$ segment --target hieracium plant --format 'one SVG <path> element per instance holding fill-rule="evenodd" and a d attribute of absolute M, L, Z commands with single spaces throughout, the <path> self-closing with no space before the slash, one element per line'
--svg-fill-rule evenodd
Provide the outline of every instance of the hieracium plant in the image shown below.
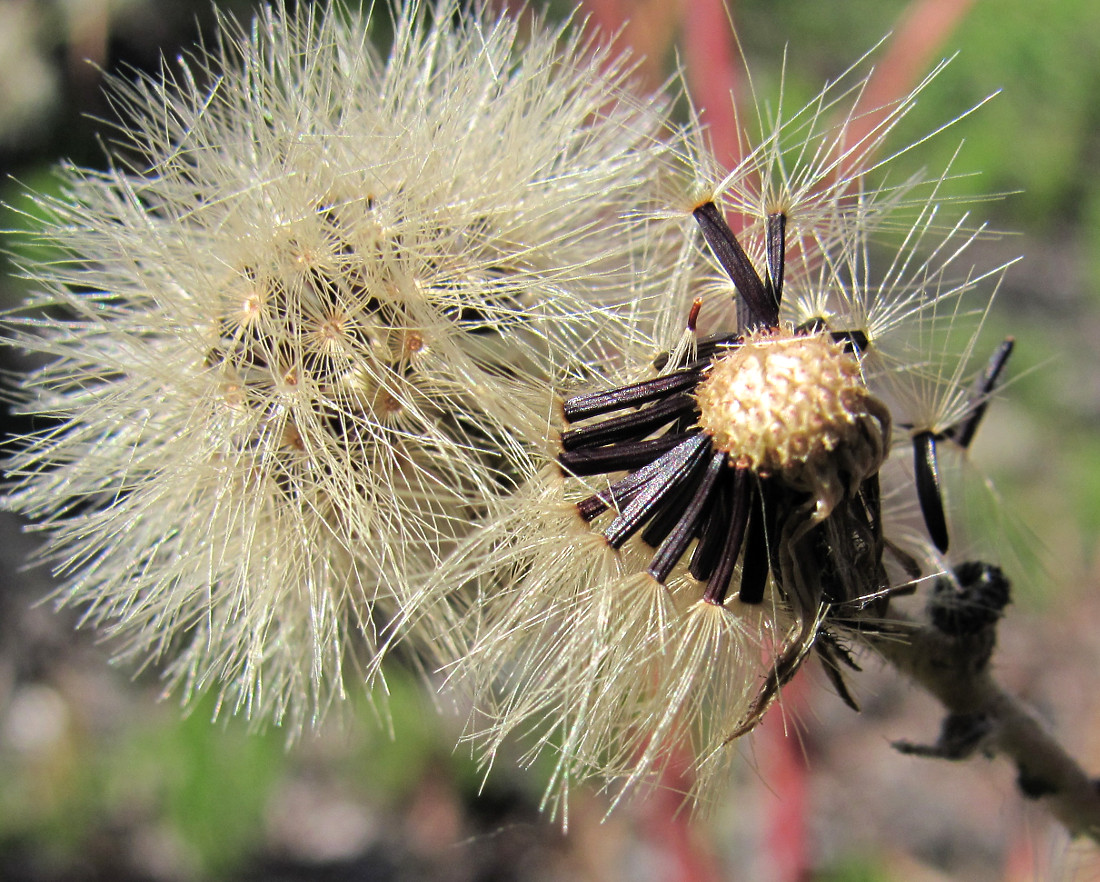
<path fill-rule="evenodd" d="M 1096 833 L 1096 789 L 987 678 L 993 626 L 1007 600 L 1007 581 L 994 562 L 951 561 L 942 454 L 969 447 L 1013 345 L 977 352 L 978 335 L 1003 268 L 974 272 L 966 255 L 982 228 L 947 211 L 943 173 L 870 185 L 889 162 L 882 145 L 929 81 L 895 104 L 865 113 L 859 65 L 802 108 L 758 113 L 755 137 L 734 169 L 719 167 L 697 122 L 674 123 L 675 88 L 649 95 L 632 85 L 631 63 L 570 23 L 554 28 L 450 0 L 398 3 L 389 53 L 375 49 L 369 20 L 330 5 L 265 8 L 246 32 L 224 21 L 218 43 L 156 78 L 113 83 L 122 135 L 106 172 L 64 168 L 61 195 L 35 198 L 44 259 L 21 262 L 37 293 L 5 323 L 14 343 L 42 358 L 21 384 L 18 405 L 41 425 L 11 453 L 6 504 L 47 531 L 46 556 L 65 583 L 59 592 L 135 663 L 156 662 L 185 699 L 212 690 L 229 710 L 299 730 L 351 689 L 369 689 L 389 648 L 399 645 L 473 694 L 469 733 L 490 761 L 513 732 L 557 758 L 548 798 L 564 800 L 573 781 L 594 778 L 623 794 L 688 755 L 700 796 L 806 660 L 818 658 L 843 699 L 855 644 L 868 644 L 933 691 L 955 718 L 978 714 L 969 748 L 1004 749 L 1074 831 Z M 933 585 L 929 622 L 899 615 L 894 597 Z"/>

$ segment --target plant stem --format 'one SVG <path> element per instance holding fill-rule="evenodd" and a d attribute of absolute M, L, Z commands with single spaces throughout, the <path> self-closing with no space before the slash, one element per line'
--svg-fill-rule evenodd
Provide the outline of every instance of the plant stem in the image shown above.
<path fill-rule="evenodd" d="M 896 630 L 862 633 L 862 639 L 896 668 L 938 699 L 949 713 L 940 739 L 935 746 L 917 747 L 903 743 L 897 745 L 903 752 L 960 760 L 980 751 L 988 755 L 1001 754 L 1014 763 L 1018 771 L 1018 784 L 1025 797 L 1041 802 L 1072 834 L 1100 841 L 1100 782 L 1088 775 L 1021 700 L 1007 693 L 990 673 L 988 663 L 994 638 L 992 626 L 973 636 L 949 635 L 930 625 L 922 625 L 894 614 L 891 618 Z"/>

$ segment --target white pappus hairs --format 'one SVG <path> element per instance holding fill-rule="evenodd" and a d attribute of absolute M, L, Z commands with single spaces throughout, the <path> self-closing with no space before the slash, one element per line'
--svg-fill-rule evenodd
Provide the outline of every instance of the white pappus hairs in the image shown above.
<path fill-rule="evenodd" d="M 684 253 L 683 241 L 639 214 L 683 154 L 670 145 L 665 97 L 631 93 L 629 60 L 610 54 L 571 23 L 553 29 L 536 18 L 520 37 L 517 22 L 456 0 L 394 3 L 393 45 L 381 55 L 371 41 L 371 22 L 335 4 L 301 4 L 296 19 L 279 2 L 262 10 L 247 32 L 223 20 L 217 43 L 156 78 L 112 82 L 121 139 L 106 172 L 64 168 L 61 196 L 37 198 L 43 259 L 20 267 L 37 289 L 25 311 L 5 320 L 16 343 L 42 359 L 19 390 L 21 412 L 36 415 L 42 428 L 20 440 L 10 460 L 6 506 L 35 520 L 49 534 L 45 555 L 65 581 L 59 597 L 116 640 L 123 657 L 164 663 L 168 686 L 190 696 L 213 689 L 228 709 L 301 727 L 342 695 L 346 663 L 370 680 L 403 603 L 492 500 L 512 491 L 527 459 L 544 448 L 548 387 L 612 363 L 645 328 Z M 421 614 L 410 642 L 437 654 L 451 615 Z"/>

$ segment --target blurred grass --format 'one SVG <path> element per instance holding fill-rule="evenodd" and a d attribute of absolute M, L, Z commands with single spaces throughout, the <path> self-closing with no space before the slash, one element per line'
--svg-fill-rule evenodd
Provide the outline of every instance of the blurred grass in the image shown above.
<path fill-rule="evenodd" d="M 0 774 L 5 782 L 0 803 L 0 845 L 16 846 L 35 856 L 34 865 L 79 866 L 97 853 L 115 863 L 132 848 L 132 843 L 108 843 L 113 831 L 139 831 L 142 836 L 163 838 L 162 850 L 203 878 L 220 878 L 262 845 L 263 813 L 275 782 L 286 772 L 287 758 L 281 734 L 249 735 L 239 724 L 211 725 L 209 702 L 182 721 L 177 706 L 134 715 L 122 726 L 103 729 L 87 728 L 68 715 L 62 729 L 41 733 L 37 745 L 0 751 Z M 40 685 L 37 700 L 50 700 L 51 693 Z M 25 693 L 15 713 L 25 713 Z M 35 721 L 15 719 L 14 725 L 33 725 Z"/>
<path fill-rule="evenodd" d="M 271 835 L 281 829 L 276 807 L 293 782 L 330 798 L 339 790 L 343 798 L 374 806 L 375 813 L 400 815 L 417 783 L 434 776 L 459 793 L 473 794 L 479 781 L 468 753 L 453 751 L 453 732 L 445 737 L 419 678 L 397 669 L 389 677 L 389 725 L 382 726 L 364 697 L 356 696 L 304 746 L 289 744 L 282 730 L 251 731 L 242 719 L 224 717 L 214 723 L 215 703 L 208 695 L 183 716 L 176 700 L 157 705 L 151 688 L 132 689 L 127 706 L 98 721 L 78 718 L 79 705 L 72 697 L 43 684 L 19 689 L 0 738 L 0 850 L 16 848 L 34 855 L 35 866 L 78 866 L 95 854 L 118 866 L 144 848 L 155 851 L 179 871 L 169 878 L 226 879 L 244 870 L 255 857 L 272 848 Z M 291 818 L 289 823 L 309 827 L 309 818 Z M 134 831 L 147 842 L 134 842 Z M 117 833 L 123 841 L 109 841 Z"/>

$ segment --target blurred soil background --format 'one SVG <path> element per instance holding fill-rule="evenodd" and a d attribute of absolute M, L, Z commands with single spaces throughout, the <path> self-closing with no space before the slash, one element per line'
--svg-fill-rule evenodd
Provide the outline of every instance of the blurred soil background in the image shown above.
<path fill-rule="evenodd" d="M 1020 799 L 1008 764 L 975 760 L 957 765 L 898 755 L 890 740 L 934 741 L 941 718 L 933 702 L 869 659 L 854 684 L 864 712 L 856 716 L 831 693 L 819 671 L 804 671 L 795 686 L 801 706 L 784 739 L 778 712 L 749 743 L 714 814 L 692 822 L 667 793 L 642 800 L 604 820 L 606 804 L 597 793 L 576 798 L 567 835 L 537 812 L 542 779 L 502 757 L 484 787 L 465 747 L 454 748 L 462 714 L 439 715 L 419 680 L 397 667 L 390 671 L 391 719 L 385 724 L 363 699 L 291 748 L 279 730 L 253 735 L 239 718 L 210 722 L 215 707 L 202 701 L 184 718 L 174 697 L 160 702 L 157 674 L 111 666 L 110 650 L 47 601 L 54 585 L 47 571 L 26 568 L 37 540 L 15 518 L 0 514 L 0 881 L 5 882 L 263 882 L 585 880 L 753 879 L 768 882 L 1100 879 L 1100 860 L 1094 847 L 1068 842 L 1039 809 Z M 1000 89 L 1002 94 L 953 131 L 899 160 L 904 170 L 943 168 L 963 137 L 953 195 L 1011 194 L 974 207 L 998 229 L 1017 231 L 981 244 L 977 260 L 989 266 L 1023 255 L 1007 276 L 990 319 L 987 350 L 1008 333 L 1017 337 L 1010 384 L 988 415 L 972 453 L 972 474 L 994 480 L 1010 523 L 979 529 L 956 544 L 1008 566 L 1016 587 L 996 661 L 1002 679 L 1041 712 L 1087 768 L 1100 773 L 1100 431 L 1100 7 L 1092 0 L 975 0 L 935 56 L 959 54 L 890 141 L 900 147 Z M 213 30 L 214 6 L 203 0 L 0 0 L 0 228 L 25 226 L 26 189 L 55 190 L 51 170 L 60 159 L 102 168 L 111 112 L 101 93 L 102 71 L 151 70 Z M 807 98 L 893 28 L 912 5 L 901 0 L 740 0 L 731 7 L 758 92 L 775 95 L 786 50 L 788 94 Z M 592 2 L 600 16 L 629 13 L 643 38 L 647 22 L 668 22 L 677 2 Z M 22 298 L 21 281 L 0 275 L 0 303 L 9 310 Z M 6 372 L 26 369 L 21 352 L 0 349 Z M 251 3 L 218 3 L 227 14 L 247 16 Z M 28 428 L 4 409 L 5 435 Z M 552 3 L 550 15 L 563 15 L 568 4 Z"/>

